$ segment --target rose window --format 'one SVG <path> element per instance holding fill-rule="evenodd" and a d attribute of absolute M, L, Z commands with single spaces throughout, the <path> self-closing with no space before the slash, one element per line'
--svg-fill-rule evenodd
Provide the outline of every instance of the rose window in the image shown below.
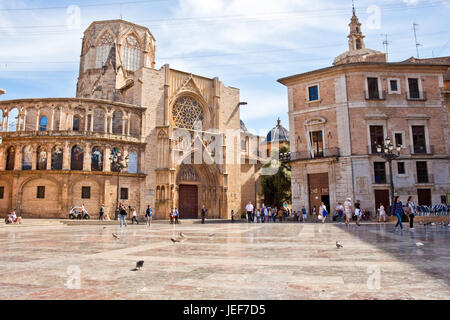
<path fill-rule="evenodd" d="M 176 126 L 180 128 L 192 129 L 196 126 L 203 121 L 203 113 L 202 108 L 194 98 L 188 97 L 181 97 L 176 100 L 173 106 L 172 110 L 172 114 L 173 120 Z"/>

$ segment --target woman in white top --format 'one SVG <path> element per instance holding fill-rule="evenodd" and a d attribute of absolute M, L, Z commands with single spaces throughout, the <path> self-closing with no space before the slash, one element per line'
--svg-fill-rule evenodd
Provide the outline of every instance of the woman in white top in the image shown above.
<path fill-rule="evenodd" d="M 385 223 L 386 221 L 386 214 L 385 209 L 382 203 L 380 203 L 380 206 L 378 210 L 379 212 L 379 217 L 378 222 L 381 222 L 381 218 L 385 219 L 384 220 Z"/>
<path fill-rule="evenodd" d="M 350 197 L 349 199 L 348 197 L 344 203 L 344 210 L 346 218 L 346 225 L 349 225 L 350 221 L 352 217 L 352 205 Z"/>
<path fill-rule="evenodd" d="M 325 222 L 327 215 L 327 210 L 325 205 L 322 201 L 321 204 L 319 208 L 319 216 L 322 216 L 322 223 L 326 223 Z"/>
<path fill-rule="evenodd" d="M 265 222 L 268 223 L 269 221 L 269 212 L 266 206 L 264 209 L 264 214 Z"/>
<path fill-rule="evenodd" d="M 135 221 L 138 225 L 139 224 L 137 218 L 137 213 L 135 208 L 133 208 L 132 217 L 132 223 L 133 225 Z"/>

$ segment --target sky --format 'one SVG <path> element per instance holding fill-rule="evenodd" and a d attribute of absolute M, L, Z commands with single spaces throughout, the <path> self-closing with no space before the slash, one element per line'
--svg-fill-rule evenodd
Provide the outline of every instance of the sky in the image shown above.
<path fill-rule="evenodd" d="M 352 12 L 352 0 L 126 0 L 46 1 L 0 0 L 0 87 L 8 92 L 0 96 L 0 100 L 53 97 L 74 97 L 78 73 L 83 31 L 95 20 L 122 19 L 148 27 L 156 39 L 156 69 L 167 63 L 173 68 L 211 78 L 218 77 L 225 85 L 240 88 L 240 100 L 249 103 L 241 108 L 241 117 L 249 130 L 257 134 L 265 135 L 275 125 L 278 117 L 289 130 L 288 116 L 287 89 L 276 80 L 288 76 L 330 66 L 336 56 L 348 50 L 347 36 L 349 32 L 348 25 Z M 420 58 L 425 58 L 450 55 L 450 0 L 355 0 L 356 12 L 362 24 L 366 47 L 385 52 L 384 42 L 387 34 L 389 61 L 401 61 L 417 55 L 413 27 L 415 23 Z"/>

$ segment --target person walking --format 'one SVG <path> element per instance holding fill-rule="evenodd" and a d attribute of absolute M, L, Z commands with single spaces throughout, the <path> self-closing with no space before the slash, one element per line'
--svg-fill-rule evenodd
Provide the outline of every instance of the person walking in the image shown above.
<path fill-rule="evenodd" d="M 415 230 L 414 227 L 414 219 L 416 212 L 416 206 L 413 200 L 413 197 L 409 195 L 407 204 L 410 212 L 408 216 L 410 225 L 410 230 Z"/>
<path fill-rule="evenodd" d="M 174 222 L 174 208 L 170 209 L 169 215 L 170 217 L 170 224 L 173 224 Z"/>
<path fill-rule="evenodd" d="M 260 214 L 261 216 L 260 209 L 259 209 L 257 210 L 256 211 L 257 223 L 260 223 L 261 222 L 261 218 Z"/>
<path fill-rule="evenodd" d="M 152 221 L 152 210 L 150 206 L 149 204 L 146 210 L 145 216 L 147 220 L 147 225 L 150 226 Z"/>
<path fill-rule="evenodd" d="M 202 224 L 206 223 L 205 222 L 205 219 L 208 211 L 205 206 L 206 205 L 203 205 L 201 211 Z"/>
<path fill-rule="evenodd" d="M 245 208 L 247 213 L 247 218 L 249 223 L 252 222 L 252 215 L 254 207 L 253 206 L 251 202 L 249 201 Z"/>
<path fill-rule="evenodd" d="M 314 206 L 312 210 L 312 212 L 313 222 L 317 222 L 317 217 L 316 206 Z"/>
<path fill-rule="evenodd" d="M 126 218 L 127 214 L 127 212 L 125 208 L 121 203 L 119 206 L 120 222 L 120 227 L 127 226 Z"/>
<path fill-rule="evenodd" d="M 346 221 L 347 222 L 345 222 L 347 226 L 349 225 L 350 221 L 352 218 L 352 209 L 351 198 L 347 198 L 343 206 L 344 206 L 344 210 Z"/>
<path fill-rule="evenodd" d="M 362 215 L 362 212 L 360 208 L 360 204 L 358 200 L 355 204 L 355 211 L 356 221 L 356 225 L 360 226 L 361 225 L 360 223 Z"/>
<path fill-rule="evenodd" d="M 303 206 L 301 210 L 302 212 L 302 222 L 305 223 L 307 218 L 307 215 L 305 207 Z"/>
<path fill-rule="evenodd" d="M 395 226 L 395 231 L 399 230 L 398 229 L 398 226 L 400 226 L 401 231 L 403 230 L 402 221 L 402 216 L 404 213 L 403 206 L 399 196 L 396 196 L 394 199 L 394 203 L 392 207 L 392 214 L 396 216 L 398 220 L 396 225 Z"/>
<path fill-rule="evenodd" d="M 382 217 L 385 223 L 386 221 L 386 215 L 385 208 L 381 202 L 378 210 L 379 213 L 378 222 L 381 222 Z"/>
<path fill-rule="evenodd" d="M 99 215 L 99 219 L 101 222 L 104 218 L 103 219 L 104 213 L 104 204 L 102 204 L 100 208 Z"/>
<path fill-rule="evenodd" d="M 321 202 L 321 204 L 319 210 L 319 215 L 322 216 L 322 223 L 325 223 L 326 218 L 328 213 L 327 209 L 324 203 L 325 202 Z"/>
<path fill-rule="evenodd" d="M 133 225 L 135 221 L 138 225 L 139 223 L 137 219 L 137 213 L 135 208 L 131 208 L 132 212 L 132 223 Z"/>
<path fill-rule="evenodd" d="M 234 222 L 234 210 L 231 210 L 231 221 Z"/>
<path fill-rule="evenodd" d="M 179 212 L 177 208 L 175 208 L 174 215 L 175 220 L 175 224 L 179 224 Z"/>

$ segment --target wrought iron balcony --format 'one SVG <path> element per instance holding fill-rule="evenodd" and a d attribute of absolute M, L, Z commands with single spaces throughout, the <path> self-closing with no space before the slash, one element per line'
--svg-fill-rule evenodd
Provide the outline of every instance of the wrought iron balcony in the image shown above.
<path fill-rule="evenodd" d="M 334 157 L 338 157 L 339 155 L 339 148 L 326 148 L 328 149 L 318 150 L 313 150 L 313 152 L 308 151 L 292 152 L 289 153 L 289 161 L 309 160 L 325 158 Z"/>
<path fill-rule="evenodd" d="M 406 92 L 406 98 L 407 100 L 418 101 L 423 101 L 427 100 L 427 95 L 426 91 L 420 91 L 416 92 L 412 92 L 414 93 L 408 92 Z"/>

